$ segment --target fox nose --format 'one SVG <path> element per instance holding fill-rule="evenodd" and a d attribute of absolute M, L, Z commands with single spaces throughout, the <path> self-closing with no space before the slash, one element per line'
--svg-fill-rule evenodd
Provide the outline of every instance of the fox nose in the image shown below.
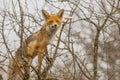
<path fill-rule="evenodd" d="M 57 26 L 57 24 L 55 24 L 50 27 L 53 29 L 55 29 Z"/>

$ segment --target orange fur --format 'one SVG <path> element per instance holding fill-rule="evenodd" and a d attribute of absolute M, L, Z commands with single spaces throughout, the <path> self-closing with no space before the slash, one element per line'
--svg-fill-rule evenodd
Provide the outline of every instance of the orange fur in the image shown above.
<path fill-rule="evenodd" d="M 45 52 L 46 52 L 46 56 L 49 57 L 48 54 L 47 50 L 47 46 L 50 42 L 51 43 L 52 40 L 56 32 L 59 28 L 61 24 L 62 20 L 62 16 L 63 16 L 64 11 L 63 9 L 61 10 L 56 14 L 54 15 L 50 15 L 47 11 L 43 10 L 42 11 L 43 16 L 45 20 L 45 22 L 41 29 L 27 38 L 23 43 L 22 45 L 22 49 L 19 48 L 16 52 L 14 59 L 12 59 L 10 60 L 9 69 L 8 79 L 11 80 L 15 80 L 17 79 L 13 79 L 11 76 L 14 74 L 12 73 L 19 74 L 19 76 L 21 76 L 26 77 L 22 75 L 25 74 L 30 74 L 30 66 L 32 62 L 32 61 L 35 57 L 36 56 L 38 55 L 38 59 L 37 70 L 40 75 L 41 73 L 42 57 L 42 53 Z M 10 69 L 10 68 L 14 68 L 15 69 Z M 26 80 L 28 79 L 27 77 Z M 26 69 L 23 69 L 24 68 Z"/>

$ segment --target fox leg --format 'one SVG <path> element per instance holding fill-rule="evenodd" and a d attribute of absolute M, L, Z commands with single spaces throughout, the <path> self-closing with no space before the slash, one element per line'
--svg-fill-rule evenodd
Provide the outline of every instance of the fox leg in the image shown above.
<path fill-rule="evenodd" d="M 26 69 L 28 74 L 30 75 L 30 69 L 32 62 L 33 59 L 31 58 L 29 58 L 27 67 L 29 68 Z"/>
<path fill-rule="evenodd" d="M 24 80 L 29 80 L 30 78 L 30 67 L 33 59 L 31 58 L 29 58 L 28 61 L 29 62 L 24 65 L 24 78 L 23 76 Z"/>
<path fill-rule="evenodd" d="M 37 69 L 39 76 L 41 74 L 41 70 L 42 60 L 42 52 L 39 52 L 38 55 L 38 62 Z"/>
<path fill-rule="evenodd" d="M 44 50 L 46 58 L 47 58 L 48 62 L 48 64 L 53 64 L 53 62 L 52 58 L 49 57 L 48 53 L 47 46 L 45 46 L 45 50 Z"/>
<path fill-rule="evenodd" d="M 50 59 L 48 53 L 47 46 L 45 46 L 45 51 L 44 49 L 45 55 L 45 56 L 49 62 L 49 60 Z"/>
<path fill-rule="evenodd" d="M 27 73 L 30 75 L 30 69 L 32 62 L 32 60 L 34 59 L 30 58 L 28 64 L 28 65 Z"/>
<path fill-rule="evenodd" d="M 14 72 L 15 76 L 14 74 L 15 80 L 20 80 L 21 77 L 23 77 L 23 73 L 20 67 L 16 66 L 15 69 L 15 74 Z M 18 75 L 16 75 L 17 73 Z M 19 77 L 17 76 L 19 75 Z"/>

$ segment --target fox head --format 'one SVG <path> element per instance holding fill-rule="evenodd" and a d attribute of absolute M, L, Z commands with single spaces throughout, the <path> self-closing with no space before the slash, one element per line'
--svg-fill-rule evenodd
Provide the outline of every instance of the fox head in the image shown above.
<path fill-rule="evenodd" d="M 45 20 L 46 30 L 49 31 L 56 31 L 60 26 L 62 22 L 62 19 L 64 11 L 62 8 L 60 11 L 59 11 L 55 14 L 49 14 L 46 10 L 42 10 L 42 13 Z"/>

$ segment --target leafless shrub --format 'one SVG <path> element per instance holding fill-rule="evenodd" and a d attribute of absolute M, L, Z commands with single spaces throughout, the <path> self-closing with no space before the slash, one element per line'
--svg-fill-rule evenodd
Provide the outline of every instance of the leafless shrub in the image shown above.
<path fill-rule="evenodd" d="M 73 16 L 73 20 L 63 20 L 63 23 L 61 27 L 62 27 L 59 33 L 57 34 L 56 39 L 53 44 L 49 45 L 49 54 L 53 63 L 54 64 L 49 64 L 45 57 L 43 63 L 42 67 L 43 75 L 42 73 L 43 78 L 47 79 L 48 78 L 54 78 L 60 80 L 119 80 L 120 78 L 119 73 L 120 75 L 120 56 L 119 52 L 120 44 L 119 46 L 120 40 L 120 0 L 58 0 L 54 1 L 50 0 L 33 0 L 30 2 L 27 0 L 23 1 L 23 2 L 19 0 L 6 0 L 4 1 L 0 1 L 2 5 L 1 4 L 0 13 L 0 47 L 0 72 L 1 76 L 3 76 L 7 74 L 8 59 L 13 58 L 15 50 L 21 45 L 21 44 L 23 40 L 36 31 L 42 26 L 43 20 L 43 19 L 39 9 L 44 8 L 52 13 L 55 10 L 59 10 L 60 8 L 64 8 L 65 10 L 65 15 L 63 16 Z M 36 78 L 38 74 L 36 72 L 36 59 L 31 67 L 31 76 L 32 78 Z M 38 6 L 43 2 L 42 6 Z M 5 76 L 3 78 L 6 80 Z M 34 8 L 31 7 L 34 6 Z"/>

